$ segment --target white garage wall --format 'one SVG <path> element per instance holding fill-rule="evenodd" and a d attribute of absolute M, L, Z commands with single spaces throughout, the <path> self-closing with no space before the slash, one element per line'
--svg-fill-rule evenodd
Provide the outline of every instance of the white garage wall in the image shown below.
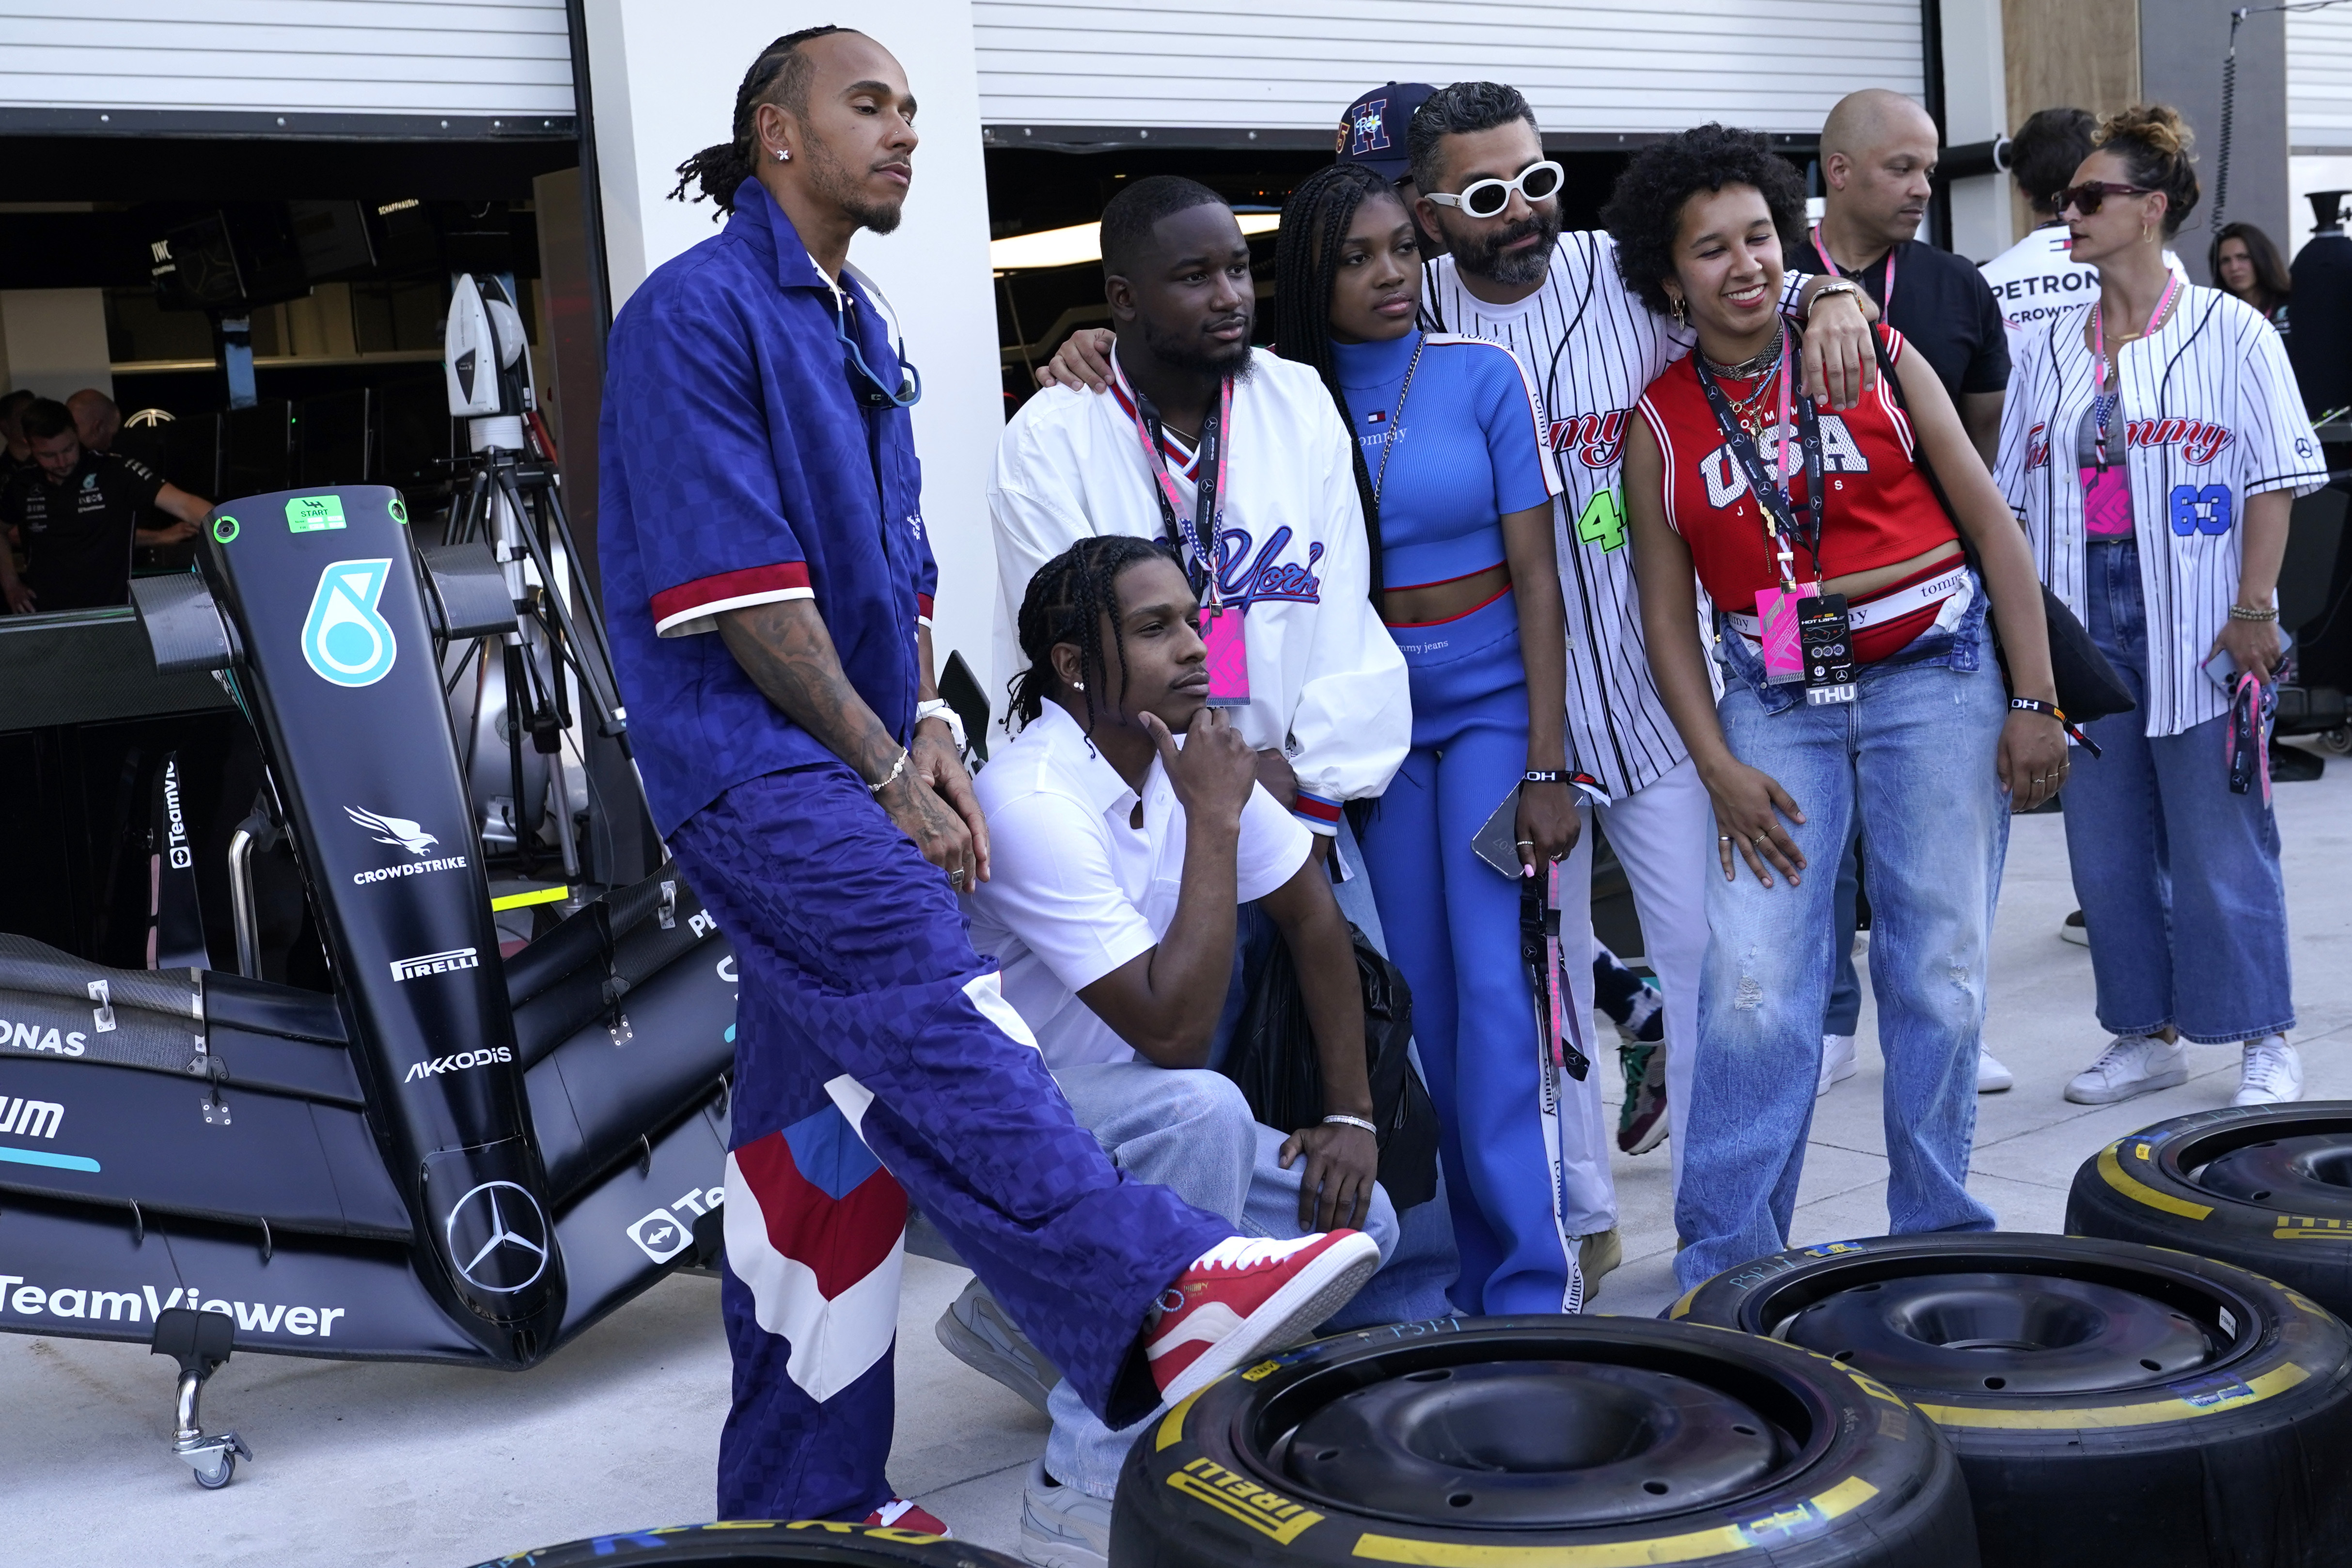
<path fill-rule="evenodd" d="M 2325 10 L 2288 14 L 2285 18 L 2289 145 L 2293 154 L 2352 154 L 2352 6 L 2336 6 Z"/>
<path fill-rule="evenodd" d="M 988 687 L 995 563 L 982 494 L 1003 417 L 969 0 L 898 0 L 867 27 L 901 61 L 919 106 L 915 181 L 899 230 L 888 237 L 862 234 L 851 247 L 851 260 L 878 281 L 902 320 L 908 355 L 924 375 L 924 398 L 912 414 L 924 475 L 923 509 L 940 570 L 933 642 L 940 665 L 957 648 Z M 709 205 L 667 201 L 679 161 L 729 136 L 734 96 L 744 71 L 771 39 L 804 26 L 849 18 L 831 0 L 694 0 L 692 26 L 682 26 L 676 0 L 588 0 L 590 71 L 613 301 L 616 311 L 655 267 L 715 234 Z M 1002 710 L 1002 686 L 993 686 L 992 708 Z"/>
<path fill-rule="evenodd" d="M 1139 0 L 1112 5 L 1065 0 L 974 0 L 982 121 L 991 126 L 1059 125 L 1325 130 L 1360 90 L 1388 79 L 1505 79 L 1525 91 L 1548 133 L 1672 132 L 1710 120 L 1766 131 L 1812 134 L 1840 96 L 1874 85 L 1918 97 L 1924 70 L 1918 0 L 1650 0 L 1637 5 L 1557 0 Z"/>
<path fill-rule="evenodd" d="M 570 115 L 573 110 L 568 29 L 562 0 L 15 0 L 0 15 L 0 107 L 492 116 Z"/>

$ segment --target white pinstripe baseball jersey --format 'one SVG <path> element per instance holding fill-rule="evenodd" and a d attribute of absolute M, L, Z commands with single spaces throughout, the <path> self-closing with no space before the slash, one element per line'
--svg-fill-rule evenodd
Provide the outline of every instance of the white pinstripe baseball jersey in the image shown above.
<path fill-rule="evenodd" d="M 2229 712 L 2229 697 L 2200 668 L 2237 595 L 2242 548 L 2242 510 L 2247 498 L 2280 489 L 2308 494 L 2326 483 L 2326 468 L 2282 342 L 2253 307 L 2212 289 L 2190 287 L 2171 318 L 2152 336 L 2126 344 L 2118 355 L 2124 442 L 2147 621 L 2147 735 L 2169 736 Z M 2020 337 L 2005 408 L 1996 479 L 2027 531 L 2042 577 L 2079 616 L 2084 610 L 2084 536 L 2082 488 L 2074 459 L 2074 436 L 2095 397 L 2091 356 L 2084 337 L 2088 302 L 2034 323 Z"/>
<path fill-rule="evenodd" d="M 1424 314 L 1433 329 L 1501 342 L 1514 349 L 1536 384 L 1548 423 L 1548 442 L 1564 491 L 1556 509 L 1556 539 L 1568 620 L 1568 739 L 1574 764 L 1597 777 L 1616 798 L 1649 784 L 1685 760 L 1686 751 L 1655 689 L 1647 661 L 1622 511 L 1620 466 L 1623 434 L 1642 391 L 1673 361 L 1688 352 L 1693 336 L 1649 311 L 1617 274 L 1613 240 L 1602 230 L 1563 233 L 1543 286 L 1521 301 L 1497 306 L 1465 289 L 1450 255 L 1424 268 Z"/>

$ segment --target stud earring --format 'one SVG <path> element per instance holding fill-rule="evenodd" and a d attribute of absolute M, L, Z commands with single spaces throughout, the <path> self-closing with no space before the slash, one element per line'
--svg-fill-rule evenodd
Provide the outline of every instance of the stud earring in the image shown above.
<path fill-rule="evenodd" d="M 778 149 L 775 153 L 776 160 L 781 163 L 790 161 L 790 153 L 788 150 Z"/>
<path fill-rule="evenodd" d="M 1074 689 L 1080 690 L 1085 690 L 1085 683 L 1082 681 L 1074 681 L 1072 684 Z"/>

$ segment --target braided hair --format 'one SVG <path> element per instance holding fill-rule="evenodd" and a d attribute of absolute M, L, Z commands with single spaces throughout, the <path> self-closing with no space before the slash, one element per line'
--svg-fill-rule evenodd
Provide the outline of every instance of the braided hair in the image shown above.
<path fill-rule="evenodd" d="M 754 177 L 754 117 L 757 108 L 772 102 L 798 117 L 804 114 L 812 64 L 798 47 L 816 37 L 855 30 L 830 25 L 805 28 L 779 37 L 763 49 L 745 75 L 735 100 L 730 142 L 705 148 L 677 165 L 678 183 L 669 195 L 670 199 L 689 202 L 709 199 L 715 205 L 713 219 L 733 211 L 734 195 L 744 181 Z M 688 184 L 699 184 L 699 195 L 688 196 Z"/>
<path fill-rule="evenodd" d="M 1401 200 L 1389 180 L 1360 163 L 1336 163 L 1315 171 L 1295 188 L 1282 214 L 1276 258 L 1275 351 L 1282 357 L 1308 365 L 1317 372 L 1350 434 L 1349 447 L 1370 550 L 1369 595 L 1376 607 L 1384 590 L 1378 503 L 1360 441 L 1354 438 L 1353 418 L 1339 383 L 1329 328 L 1329 316 L 1340 253 L 1357 211 L 1367 199 Z"/>
<path fill-rule="evenodd" d="M 1008 688 L 1008 724 L 1016 716 L 1024 726 L 1040 717 L 1045 701 L 1057 694 L 1061 683 L 1050 658 L 1055 646 L 1070 643 L 1080 649 L 1080 673 L 1087 700 L 1086 729 L 1090 734 L 1100 710 L 1097 698 L 1107 683 L 1108 662 L 1101 630 L 1105 616 L 1110 620 L 1112 647 L 1118 659 L 1123 690 L 1129 671 L 1116 595 L 1116 580 L 1128 568 L 1142 561 L 1176 559 L 1161 542 L 1114 534 L 1083 539 L 1039 569 L 1029 583 L 1017 619 L 1018 641 L 1028 666 Z"/>

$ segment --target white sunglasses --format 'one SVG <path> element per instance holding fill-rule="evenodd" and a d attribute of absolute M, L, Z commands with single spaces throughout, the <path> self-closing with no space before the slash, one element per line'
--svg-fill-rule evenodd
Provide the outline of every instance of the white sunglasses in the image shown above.
<path fill-rule="evenodd" d="M 1433 203 L 1456 207 L 1474 217 L 1489 218 L 1498 216 L 1507 207 L 1512 192 L 1517 192 L 1531 205 L 1547 199 L 1557 194 L 1564 183 L 1564 171 L 1558 163 L 1545 159 L 1528 166 L 1513 180 L 1490 178 L 1475 182 L 1459 194 L 1424 193 Z"/>

